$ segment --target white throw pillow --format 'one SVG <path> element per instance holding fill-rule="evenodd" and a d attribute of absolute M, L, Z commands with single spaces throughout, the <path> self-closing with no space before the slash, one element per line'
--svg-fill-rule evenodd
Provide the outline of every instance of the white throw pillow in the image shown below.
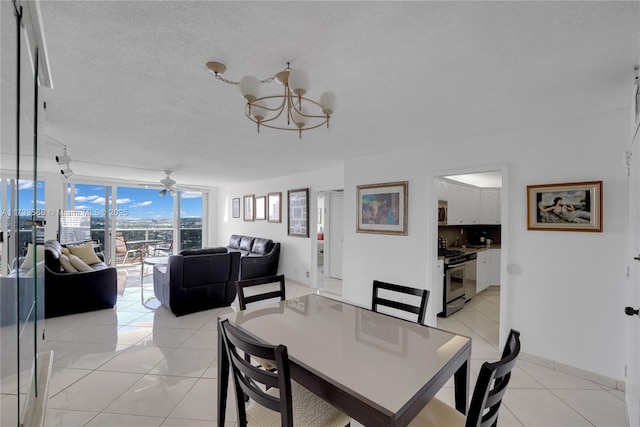
<path fill-rule="evenodd" d="M 89 241 L 80 245 L 70 245 L 66 247 L 69 249 L 71 255 L 74 255 L 81 259 L 86 264 L 90 265 L 101 262 L 101 260 L 96 254 L 93 247 L 93 242 Z"/>
<path fill-rule="evenodd" d="M 33 256 L 33 246 L 30 242 L 27 249 L 27 253 L 23 262 L 19 268 L 22 269 L 30 269 L 34 267 Z M 44 245 L 36 245 L 36 254 L 37 262 L 44 260 Z"/>
<path fill-rule="evenodd" d="M 83 272 L 92 271 L 94 270 L 77 256 L 75 255 L 69 255 L 69 260 L 72 266 L 76 268 L 79 272 Z"/>
<path fill-rule="evenodd" d="M 42 278 L 44 277 L 45 265 L 44 261 L 39 261 L 36 265 L 36 267 L 31 269 L 27 272 L 25 276 L 29 277 L 33 277 L 36 272 L 37 272 L 37 276 L 38 278 Z"/>
<path fill-rule="evenodd" d="M 59 258 L 60 264 L 65 272 L 70 273 L 74 273 L 78 272 L 78 269 L 74 267 L 71 263 L 69 258 L 67 255 L 61 254 Z"/>

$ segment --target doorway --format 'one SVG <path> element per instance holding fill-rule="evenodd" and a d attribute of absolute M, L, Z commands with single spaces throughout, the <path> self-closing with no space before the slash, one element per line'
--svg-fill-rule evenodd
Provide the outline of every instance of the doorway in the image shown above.
<path fill-rule="evenodd" d="M 342 274 L 343 242 L 343 190 L 329 190 L 318 193 L 318 238 L 317 242 L 318 246 L 318 255 L 317 288 L 324 291 L 342 296 Z"/>
<path fill-rule="evenodd" d="M 447 261 L 461 257 L 467 257 L 469 261 L 464 263 L 464 283 L 465 295 L 459 297 L 459 301 L 447 301 L 444 289 L 440 292 L 442 299 L 437 305 L 443 308 L 437 319 L 437 326 L 468 335 L 472 333 L 480 336 L 490 345 L 496 349 L 500 348 L 500 327 L 502 291 L 502 283 L 501 270 L 503 230 L 502 206 L 504 202 L 503 191 L 503 170 L 489 170 L 460 174 L 448 174 L 437 177 L 437 207 L 433 210 L 438 212 L 437 239 L 439 259 L 443 260 L 445 278 L 447 270 Z M 443 309 L 450 306 L 458 308 L 459 311 Z M 441 212 L 444 205 L 446 213 Z"/>

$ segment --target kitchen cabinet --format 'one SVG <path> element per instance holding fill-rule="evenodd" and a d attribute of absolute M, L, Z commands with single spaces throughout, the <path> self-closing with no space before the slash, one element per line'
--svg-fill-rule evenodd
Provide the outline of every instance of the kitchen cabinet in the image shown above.
<path fill-rule="evenodd" d="M 447 225 L 470 225 L 479 224 L 480 210 L 480 188 L 451 182 L 451 181 L 440 179 L 439 183 L 438 194 L 440 200 L 446 200 L 448 203 L 448 214 Z"/>
<path fill-rule="evenodd" d="M 500 188 L 480 188 L 480 205 L 479 209 L 480 213 L 480 218 L 479 223 L 488 225 L 491 224 L 500 224 Z"/>
<path fill-rule="evenodd" d="M 491 285 L 491 259 L 492 257 L 491 250 L 485 250 L 478 252 L 477 256 L 476 271 L 476 294 L 481 292 Z"/>
<path fill-rule="evenodd" d="M 500 278 L 501 270 L 500 272 L 501 260 L 501 249 L 491 249 L 491 278 L 490 285 L 500 285 Z"/>

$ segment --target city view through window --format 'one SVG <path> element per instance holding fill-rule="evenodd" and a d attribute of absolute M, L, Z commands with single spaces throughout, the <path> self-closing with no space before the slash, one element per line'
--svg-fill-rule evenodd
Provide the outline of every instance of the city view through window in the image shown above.
<path fill-rule="evenodd" d="M 179 197 L 179 205 L 180 209 L 179 222 L 180 237 L 178 249 L 202 248 L 202 214 L 203 194 L 199 192 L 186 191 L 177 193 L 172 198 L 169 194 L 160 197 L 158 189 L 151 189 L 131 187 L 117 187 L 117 196 L 116 203 L 106 207 L 106 199 L 112 196 L 104 191 L 109 191 L 109 187 L 87 184 L 76 184 L 74 188 L 73 201 L 73 208 L 77 210 L 90 210 L 92 215 L 91 220 L 91 237 L 104 243 L 105 227 L 105 214 L 111 215 L 115 220 L 115 230 L 123 234 L 126 241 L 156 239 L 162 241 L 164 247 L 170 246 L 173 241 L 173 226 L 174 198 Z M 69 202 L 71 202 L 71 187 L 69 187 Z"/>

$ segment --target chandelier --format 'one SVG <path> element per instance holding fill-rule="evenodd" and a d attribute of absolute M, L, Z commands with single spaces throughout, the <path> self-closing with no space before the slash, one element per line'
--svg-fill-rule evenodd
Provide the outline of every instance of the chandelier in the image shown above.
<path fill-rule="evenodd" d="M 258 134 L 261 126 L 280 130 L 297 131 L 301 139 L 302 131 L 317 128 L 326 124 L 328 129 L 331 115 L 334 111 L 335 105 L 335 94 L 331 92 L 323 92 L 318 102 L 304 96 L 309 90 L 309 80 L 306 72 L 300 69 L 291 69 L 288 62 L 286 68 L 272 77 L 260 81 L 255 76 L 245 76 L 238 82 L 227 79 L 221 76 L 226 70 L 226 66 L 219 62 L 208 62 L 206 65 L 209 71 L 213 73 L 216 79 L 228 84 L 239 86 L 241 95 L 247 102 L 245 106 L 245 114 L 247 118 L 256 123 Z M 282 94 L 260 96 L 260 84 L 271 83 L 274 79 L 284 87 Z"/>

